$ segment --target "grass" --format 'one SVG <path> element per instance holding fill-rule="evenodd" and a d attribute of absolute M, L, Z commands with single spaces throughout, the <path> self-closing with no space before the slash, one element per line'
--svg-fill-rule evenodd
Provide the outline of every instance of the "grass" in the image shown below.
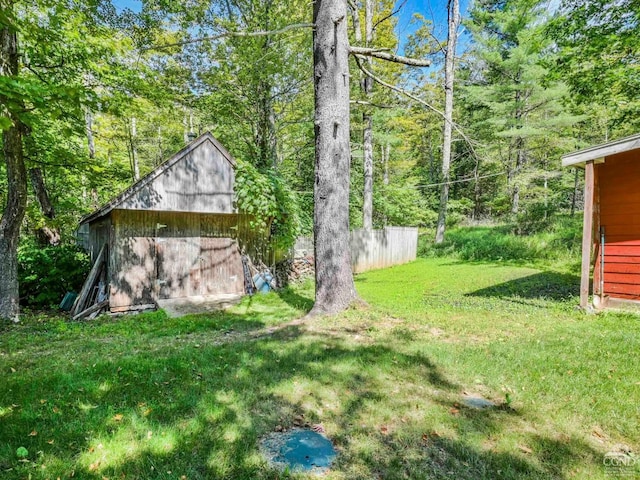
<path fill-rule="evenodd" d="M 54 316 L 32 316 L 19 326 L 6 326 L 0 334 L 0 479 L 66 479 L 254 479 L 307 478 L 302 474 L 281 473 L 268 467 L 258 451 L 259 439 L 279 426 L 289 427 L 300 414 L 311 424 L 321 423 L 340 451 L 336 466 L 325 478 L 446 479 L 485 479 L 612 478 L 602 465 L 607 451 L 640 450 L 638 380 L 640 336 L 637 316 L 611 313 L 588 317 L 576 310 L 578 278 L 573 275 L 497 263 L 463 263 L 453 258 L 428 258 L 406 265 L 357 276 L 357 290 L 370 306 L 308 323 L 291 322 L 311 308 L 312 288 L 309 284 L 275 294 L 251 297 L 225 313 L 168 319 L 161 312 L 81 323 L 66 322 Z M 466 408 L 461 402 L 463 394 L 479 394 L 500 404 L 489 411 Z M 22 460 L 15 451 L 23 446 L 29 454 Z"/>
<path fill-rule="evenodd" d="M 558 216 L 555 222 L 545 230 L 529 235 L 518 235 L 514 233 L 515 227 L 509 224 L 477 226 L 465 226 L 448 229 L 444 243 L 434 246 L 432 232 L 426 232 L 421 236 L 419 250 L 420 256 L 433 257 L 453 256 L 459 259 L 469 261 L 488 261 L 501 262 L 517 265 L 526 265 L 546 268 L 551 265 L 556 270 L 579 273 L 582 232 L 582 219 L 579 215 L 570 216 Z"/>

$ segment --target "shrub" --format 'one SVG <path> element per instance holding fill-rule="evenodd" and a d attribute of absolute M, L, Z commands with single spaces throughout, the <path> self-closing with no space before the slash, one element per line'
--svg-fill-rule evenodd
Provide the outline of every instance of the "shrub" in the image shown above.
<path fill-rule="evenodd" d="M 90 269 L 90 261 L 88 255 L 77 246 L 68 244 L 52 247 L 40 247 L 30 241 L 21 245 L 18 250 L 18 273 L 21 303 L 25 305 L 40 307 L 49 307 L 59 303 L 67 291 L 79 291 Z"/>
<path fill-rule="evenodd" d="M 439 245 L 433 244 L 433 236 L 431 232 L 421 235 L 419 241 L 418 255 L 423 257 L 452 256 L 468 261 L 504 261 L 520 263 L 554 265 L 554 267 L 572 271 L 579 271 L 581 244 L 581 219 L 560 216 L 556 216 L 547 230 L 531 235 L 518 235 L 513 233 L 516 229 L 513 225 L 477 226 L 448 229 L 445 235 L 445 241 Z"/>

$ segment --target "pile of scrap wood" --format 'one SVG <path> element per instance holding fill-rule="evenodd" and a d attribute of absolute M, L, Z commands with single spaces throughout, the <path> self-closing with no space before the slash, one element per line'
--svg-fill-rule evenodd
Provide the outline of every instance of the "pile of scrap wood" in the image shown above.
<path fill-rule="evenodd" d="M 313 277 L 315 275 L 314 256 L 306 256 L 304 257 L 294 258 L 291 262 L 288 271 L 288 278 L 289 282 L 294 283 L 305 279 L 309 277 Z"/>
<path fill-rule="evenodd" d="M 77 320 L 87 318 L 91 319 L 96 317 L 104 310 L 108 308 L 109 300 L 108 301 L 106 274 L 106 243 L 101 249 L 91 270 L 71 310 L 70 314 L 73 320 Z"/>

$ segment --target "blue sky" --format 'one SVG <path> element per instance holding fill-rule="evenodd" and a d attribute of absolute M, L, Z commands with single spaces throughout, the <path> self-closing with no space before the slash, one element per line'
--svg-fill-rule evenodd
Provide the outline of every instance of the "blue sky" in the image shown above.
<path fill-rule="evenodd" d="M 410 22 L 414 13 L 418 13 L 427 19 L 432 21 L 435 28 L 435 33 L 438 38 L 442 39 L 446 38 L 447 30 L 447 0 L 407 0 L 397 15 L 398 21 L 396 29 L 396 33 L 400 39 L 401 50 L 407 36 L 415 31 L 417 25 L 411 25 Z M 463 18 L 466 14 L 471 0 L 460 0 L 460 8 Z M 402 1 L 396 0 L 396 5 L 400 5 Z"/>
<path fill-rule="evenodd" d="M 440 38 L 445 38 L 447 30 L 447 4 L 448 0 L 407 0 L 404 4 L 397 15 L 398 20 L 396 32 L 401 41 L 401 50 L 407 36 L 414 32 L 417 25 L 411 25 L 410 21 L 414 13 L 418 13 L 432 21 L 435 27 L 435 33 Z M 114 5 L 119 9 L 129 8 L 134 11 L 139 11 L 142 0 L 112 0 Z M 460 0 L 461 10 L 462 15 L 465 16 L 470 0 Z M 396 0 L 396 6 L 402 5 L 402 0 Z"/>

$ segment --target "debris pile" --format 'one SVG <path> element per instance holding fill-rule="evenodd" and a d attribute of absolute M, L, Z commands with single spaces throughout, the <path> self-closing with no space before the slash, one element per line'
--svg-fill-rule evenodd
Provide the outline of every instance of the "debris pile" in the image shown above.
<path fill-rule="evenodd" d="M 315 272 L 314 257 L 310 255 L 305 257 L 295 258 L 291 261 L 291 265 L 289 269 L 288 280 L 292 283 L 297 282 L 310 277 L 314 276 Z"/>

